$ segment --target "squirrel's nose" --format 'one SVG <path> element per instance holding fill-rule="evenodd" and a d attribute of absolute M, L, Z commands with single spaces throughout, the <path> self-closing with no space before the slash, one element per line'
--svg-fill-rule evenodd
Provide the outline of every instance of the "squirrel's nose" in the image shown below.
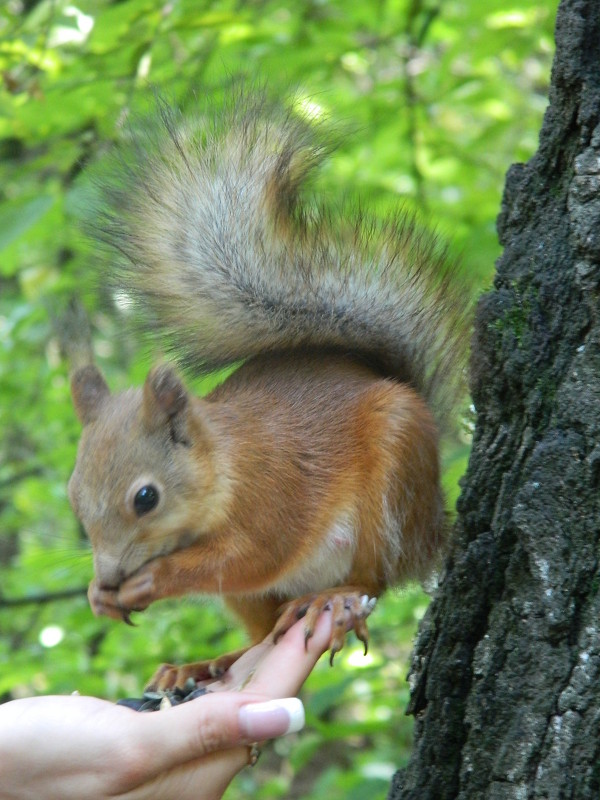
<path fill-rule="evenodd" d="M 114 589 L 119 587 L 125 577 L 125 573 L 119 558 L 108 553 L 96 553 L 94 556 L 94 567 L 96 580 L 99 586 L 104 589 Z"/>

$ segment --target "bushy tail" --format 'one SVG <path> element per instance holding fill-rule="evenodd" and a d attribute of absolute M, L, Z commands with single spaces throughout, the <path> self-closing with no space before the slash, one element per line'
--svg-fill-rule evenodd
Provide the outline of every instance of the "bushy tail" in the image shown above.
<path fill-rule="evenodd" d="M 428 401 L 441 424 L 455 402 L 465 357 L 465 299 L 432 235 L 418 230 L 412 219 L 400 215 L 379 223 L 357 213 L 350 219 L 320 210 L 314 202 L 299 196 L 306 177 L 326 152 L 311 127 L 292 112 L 270 104 L 260 96 L 239 96 L 218 116 L 190 120 L 160 104 L 160 124 L 135 135 L 132 147 L 122 158 L 105 194 L 107 202 L 101 225 L 105 237 L 125 256 L 118 277 L 119 288 L 134 300 L 144 324 L 175 352 L 184 366 L 207 371 L 260 353 L 301 348 L 338 349 L 368 358 L 386 374 L 411 383 Z"/>

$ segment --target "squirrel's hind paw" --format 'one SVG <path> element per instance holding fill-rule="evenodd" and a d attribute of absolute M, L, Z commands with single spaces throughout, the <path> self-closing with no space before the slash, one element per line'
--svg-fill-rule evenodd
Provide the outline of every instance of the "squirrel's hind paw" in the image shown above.
<path fill-rule="evenodd" d="M 210 682 L 222 677 L 232 664 L 246 652 L 246 648 L 235 652 L 228 653 L 213 660 L 208 660 L 181 665 L 163 664 L 158 668 L 145 688 L 145 691 L 168 691 L 176 689 L 183 689 L 192 680 L 197 683 L 202 682 Z"/>

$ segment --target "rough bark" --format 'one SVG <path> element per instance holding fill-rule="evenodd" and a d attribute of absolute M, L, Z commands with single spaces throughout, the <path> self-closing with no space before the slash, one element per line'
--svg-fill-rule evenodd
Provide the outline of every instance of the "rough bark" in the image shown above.
<path fill-rule="evenodd" d="M 600 281 L 600 3 L 596 0 L 563 0 L 558 10 L 550 102 L 540 136 L 539 150 L 527 165 L 513 165 L 508 174 L 498 228 L 504 251 L 498 263 L 494 287 L 477 305 L 470 386 L 478 415 L 472 453 L 459 504 L 459 516 L 442 586 L 423 623 L 415 649 L 410 679 L 416 741 L 409 766 L 395 776 L 389 800 L 599 799 L 600 793 L 600 326 L 597 312 Z"/>

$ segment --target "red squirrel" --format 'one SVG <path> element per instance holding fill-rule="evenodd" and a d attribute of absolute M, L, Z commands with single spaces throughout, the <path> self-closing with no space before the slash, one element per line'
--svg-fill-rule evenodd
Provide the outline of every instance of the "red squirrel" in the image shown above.
<path fill-rule="evenodd" d="M 434 239 L 401 214 L 378 223 L 361 213 L 327 212 L 304 196 L 305 181 L 326 152 L 314 127 L 294 112 L 251 93 L 237 96 L 226 109 L 192 119 L 161 105 L 158 124 L 140 129 L 106 186 L 100 226 L 115 252 L 114 286 L 130 298 L 149 332 L 178 357 L 180 366 L 199 372 L 240 364 L 208 397 L 192 397 L 172 365 L 152 368 L 142 388 L 112 395 L 98 368 L 87 364 L 72 375 L 72 398 L 83 429 L 69 492 L 71 502 L 92 543 L 95 574 L 88 593 L 93 612 L 125 620 L 157 599 L 201 592 L 223 596 L 256 643 L 272 631 L 275 640 L 302 616 L 307 638 L 324 607 L 333 608 L 331 658 L 343 646 L 347 618 L 367 647 L 366 616 L 385 588 L 429 574 L 445 540 L 447 526 L 440 480 L 439 437 L 458 396 L 464 358 L 465 296 Z M 150 685 L 164 689 L 225 670 L 240 651 L 214 661 L 159 669 Z"/>

